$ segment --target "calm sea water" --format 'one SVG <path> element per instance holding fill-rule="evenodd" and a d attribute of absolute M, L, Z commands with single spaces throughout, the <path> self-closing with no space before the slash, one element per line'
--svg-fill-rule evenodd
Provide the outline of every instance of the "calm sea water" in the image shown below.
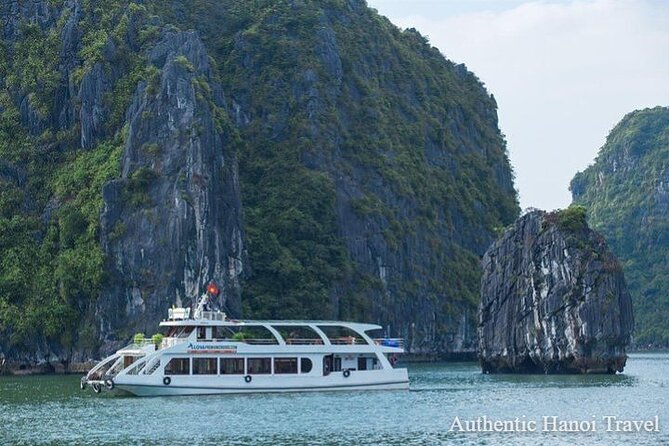
<path fill-rule="evenodd" d="M 79 391 L 78 376 L 0 377 L 0 444 L 120 444 L 333 445 L 541 445 L 650 445 L 669 444 L 669 354 L 631 354 L 625 374 L 613 376 L 538 376 L 482 375 L 476 364 L 410 364 L 411 391 L 392 391 L 236 396 L 135 398 L 95 394 Z M 470 433 L 448 432 L 456 416 L 462 421 L 485 416 L 490 420 L 537 420 L 537 432 L 511 433 L 488 432 Z M 623 433 L 605 432 L 604 416 L 644 420 L 659 416 L 659 433 Z M 556 416 L 563 420 L 595 421 L 597 432 L 555 433 L 542 431 L 542 416 Z"/>

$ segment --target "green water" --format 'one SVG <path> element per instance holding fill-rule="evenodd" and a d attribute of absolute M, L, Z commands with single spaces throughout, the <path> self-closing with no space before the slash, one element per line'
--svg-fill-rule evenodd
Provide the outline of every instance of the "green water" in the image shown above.
<path fill-rule="evenodd" d="M 125 444 L 336 445 L 438 445 L 442 444 L 483 445 L 654 445 L 669 444 L 669 354 L 631 354 L 625 374 L 613 376 L 536 376 L 482 375 L 475 364 L 410 364 L 411 391 L 389 391 L 231 396 L 135 398 L 95 394 L 79 391 L 79 376 L 0 377 L 0 444 Z M 463 420 L 486 416 L 492 420 L 538 420 L 537 432 L 511 433 L 490 432 L 476 433 L 448 432 L 456 416 Z M 625 433 L 605 432 L 606 424 L 601 418 L 608 415 L 626 419 L 650 419 L 659 416 L 659 433 Z M 597 420 L 597 432 L 542 433 L 541 416 L 556 416 L 566 420 Z"/>

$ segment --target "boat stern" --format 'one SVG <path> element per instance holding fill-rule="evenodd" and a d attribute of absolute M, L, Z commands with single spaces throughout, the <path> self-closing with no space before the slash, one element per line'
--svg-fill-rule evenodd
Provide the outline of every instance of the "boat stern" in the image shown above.
<path fill-rule="evenodd" d="M 140 359 L 156 351 L 156 346 L 151 342 L 147 342 L 140 345 L 136 343 L 128 346 L 105 358 L 97 364 L 84 376 L 80 379 L 80 389 L 84 390 L 89 386 L 95 393 L 99 393 L 104 390 L 111 391 L 116 389 L 115 380 L 117 375 L 130 368 Z"/>

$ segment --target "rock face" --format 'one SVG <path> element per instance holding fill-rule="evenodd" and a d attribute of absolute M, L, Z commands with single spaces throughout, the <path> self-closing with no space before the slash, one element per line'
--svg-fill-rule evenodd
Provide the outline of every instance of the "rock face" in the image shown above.
<path fill-rule="evenodd" d="M 253 316 L 281 318 L 329 318 L 373 321 L 406 340 L 410 352 L 439 356 L 456 351 L 474 351 L 479 275 L 478 261 L 492 241 L 495 227 L 511 223 L 517 216 L 518 208 L 504 143 L 498 130 L 496 102 L 467 68 L 448 61 L 415 30 L 400 31 L 360 0 L 319 2 L 277 2 L 269 15 L 262 10 L 252 11 L 253 26 L 236 33 L 233 28 L 206 28 L 204 16 L 182 6 L 174 15 L 194 14 L 191 20 L 206 41 L 222 41 L 229 45 L 215 55 L 229 71 L 222 76 L 224 88 L 233 105 L 232 114 L 247 147 L 239 165 L 251 274 L 243 285 L 243 303 Z M 223 2 L 222 14 L 235 14 L 234 2 Z M 269 67 L 278 58 L 283 65 L 279 71 Z"/>
<path fill-rule="evenodd" d="M 431 357 L 475 351 L 480 257 L 492 241 L 495 228 L 512 223 L 519 211 L 504 140 L 498 128 L 496 101 L 467 67 L 452 63 L 415 30 L 400 30 L 360 0 L 241 2 L 237 0 L 207 1 L 0 0 L 0 258 L 0 288 L 0 359 L 28 364 L 82 362 L 127 341 L 137 331 L 153 332 L 171 304 L 189 305 L 207 281 L 215 280 L 224 290 L 220 303 L 235 317 L 361 320 L 381 324 L 390 335 L 405 337 L 409 351 Z M 41 289 L 40 296 L 25 295 L 25 289 Z"/>
<path fill-rule="evenodd" d="M 636 313 L 636 327 L 634 341 L 639 348 L 654 347 L 669 347 L 669 258 L 666 254 L 669 242 L 669 107 L 656 107 L 628 113 L 611 131 L 593 164 L 573 178 L 570 187 L 574 203 L 586 206 L 589 210 L 589 221 L 592 227 L 604 235 L 616 256 L 621 260 Z"/>
<path fill-rule="evenodd" d="M 130 125 L 122 163 L 122 178 L 106 185 L 103 192 L 105 207 L 102 216 L 102 244 L 109 257 L 112 285 L 104 290 L 98 308 L 103 333 L 112 334 L 122 328 L 132 327 L 140 331 L 155 330 L 155 323 L 170 305 L 190 305 L 211 280 L 223 286 L 222 301 L 233 314 L 240 314 L 240 276 L 243 270 L 243 235 L 236 155 L 231 147 L 230 126 L 226 127 L 221 88 L 215 81 L 206 51 L 198 36 L 192 32 L 168 32 L 148 54 L 149 62 L 160 70 L 151 81 L 153 85 L 140 83 L 126 117 Z"/>
<path fill-rule="evenodd" d="M 484 373 L 613 373 L 622 371 L 626 361 L 626 348 L 629 344 L 634 324 L 631 300 L 620 265 L 608 248 L 604 238 L 586 226 L 584 208 L 573 207 L 566 210 L 549 213 L 534 211 L 525 214 L 490 247 L 483 258 L 483 273 L 479 314 L 479 359 Z"/>

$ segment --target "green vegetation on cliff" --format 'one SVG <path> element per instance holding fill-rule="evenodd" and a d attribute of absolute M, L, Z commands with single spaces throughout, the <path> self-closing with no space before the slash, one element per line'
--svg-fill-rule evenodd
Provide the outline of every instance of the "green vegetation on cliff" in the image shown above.
<path fill-rule="evenodd" d="M 430 340 L 432 349 L 450 349 L 464 319 L 473 324 L 480 280 L 478 260 L 494 237 L 494 228 L 510 224 L 519 212 L 504 141 L 497 127 L 496 103 L 473 74 L 447 60 L 415 30 L 399 30 L 360 0 L 205 1 L 149 0 L 144 2 L 83 0 L 77 12 L 65 3 L 44 1 L 44 17 L 27 9 L 20 16 L 0 7 L 0 14 L 16 27 L 6 29 L 0 42 L 0 319 L 0 352 L 34 347 L 95 348 L 99 325 L 94 307 L 102 288 L 110 285 L 105 265 L 109 260 L 100 239 L 122 237 L 128 228 L 117 224 L 109 234 L 101 234 L 102 186 L 120 175 L 129 124 L 126 113 L 141 81 L 149 95 L 159 92 L 160 72 L 145 57 L 166 30 L 195 30 L 205 44 L 219 86 L 196 78 L 191 85 L 209 97 L 213 88 L 222 89 L 226 108 L 211 105 L 218 125 L 230 137 L 238 164 L 248 265 L 242 291 L 243 316 L 264 317 L 372 319 L 408 330 L 413 320 L 431 318 L 417 337 Z M 128 173 L 127 200 L 140 210 L 149 205 L 146 187 L 155 171 L 144 167 Z M 147 156 L 160 157 L 162 148 L 150 142 L 143 147 Z M 191 72 L 194 65 L 183 55 L 173 60 Z"/>
<path fill-rule="evenodd" d="M 593 165 L 576 175 L 570 184 L 574 202 L 588 207 L 589 223 L 606 237 L 613 251 L 622 262 L 629 289 L 635 305 L 636 317 L 635 340 L 640 347 L 650 344 L 657 346 L 669 346 L 669 326 L 666 322 L 669 317 L 669 257 L 666 252 L 669 247 L 669 109 L 664 106 L 629 113 L 610 133 L 605 144 L 601 149 Z"/>
<path fill-rule="evenodd" d="M 415 30 L 402 31 L 358 1 L 272 1 L 241 5 L 234 1 L 222 1 L 214 14 L 205 2 L 163 2 L 160 10 L 171 4 L 171 20 L 197 29 L 212 49 L 221 69 L 223 89 L 245 105 L 244 112 L 261 117 L 240 129 L 245 145 L 240 161 L 240 174 L 252 273 L 242 293 L 246 314 L 279 317 L 369 317 L 370 295 L 384 294 L 376 266 L 371 275 L 347 254 L 341 225 L 355 225 L 358 217 L 378 222 L 388 256 L 399 256 L 406 239 L 414 237 L 429 247 L 430 257 L 400 268 L 412 269 L 393 291 L 409 302 L 419 301 L 427 283 L 434 300 L 442 300 L 440 311 L 456 316 L 464 306 L 473 310 L 478 298 L 478 258 L 491 240 L 493 227 L 511 223 L 519 212 L 504 144 L 496 124 L 496 106 L 474 75 L 448 61 Z M 345 280 L 347 289 L 338 299 L 338 308 L 332 308 L 333 287 Z M 350 199 L 355 216 L 335 207 Z M 356 191 L 348 190 L 345 180 L 356 183 Z M 473 131 L 464 137 L 466 125 Z"/>
<path fill-rule="evenodd" d="M 143 68 L 140 57 L 127 46 L 126 35 L 129 16 L 146 13 L 142 7 L 128 8 L 128 2 L 116 1 L 108 8 L 85 1 L 82 18 L 78 23 L 82 36 L 77 58 L 80 65 L 68 72 L 77 88 L 83 77 L 100 58 L 101 47 L 112 42 L 124 57 L 116 61 L 127 73 L 117 84 L 117 89 L 105 98 L 103 105 L 111 111 L 106 122 L 110 135 L 89 151 L 81 150 L 78 138 L 79 122 L 68 126 L 54 126 L 55 104 L 62 99 L 60 89 L 69 82 L 59 70 L 63 47 L 60 37 L 72 11 L 64 10 L 55 22 L 42 28 L 37 23 L 26 20 L 20 22 L 18 40 L 4 39 L 0 46 L 0 72 L 8 74 L 0 77 L 0 211 L 0 349 L 9 352 L 62 350 L 95 348 L 97 344 L 95 322 L 93 318 L 94 304 L 105 281 L 105 255 L 100 245 L 100 216 L 102 209 L 102 185 L 120 175 L 120 162 L 124 140 L 123 117 Z M 33 116 L 22 116 L 22 107 L 35 112 Z"/>

